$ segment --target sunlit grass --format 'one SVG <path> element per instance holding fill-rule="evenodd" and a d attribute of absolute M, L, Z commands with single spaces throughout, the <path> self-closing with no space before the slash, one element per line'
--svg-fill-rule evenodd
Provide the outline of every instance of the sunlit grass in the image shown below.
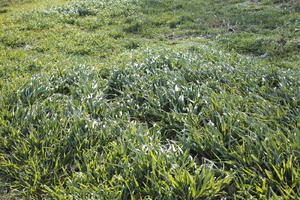
<path fill-rule="evenodd" d="M 62 1 L 46 1 L 3 1 L 0 10 L 6 9 L 0 16 L 0 199 L 296 199 L 300 198 L 300 106 L 300 87 L 299 56 L 297 52 L 299 36 L 295 31 L 299 24 L 297 13 L 299 8 L 296 1 L 273 1 L 265 0 L 258 3 L 247 1 L 184 1 L 174 0 Z M 253 19 L 260 19 L 259 24 Z"/>
<path fill-rule="evenodd" d="M 299 74 L 295 71 L 268 67 L 258 68 L 254 63 L 237 57 L 229 59 L 226 54 L 217 51 L 212 54 L 207 46 L 192 46 L 180 53 L 171 50 L 147 51 L 140 53 L 128 64 L 99 70 L 88 66 L 75 67 L 39 75 L 34 77 L 23 86 L 13 93 L 6 93 L 1 103 L 1 148 L 2 154 L 1 169 L 2 181 L 7 189 L 14 189 L 11 195 L 31 195 L 36 197 L 75 198 L 101 198 L 158 198 L 187 199 L 227 197 L 233 196 L 246 198 L 255 197 L 274 198 L 272 197 L 296 198 L 299 193 L 299 163 L 297 159 L 299 151 L 299 126 Z"/>

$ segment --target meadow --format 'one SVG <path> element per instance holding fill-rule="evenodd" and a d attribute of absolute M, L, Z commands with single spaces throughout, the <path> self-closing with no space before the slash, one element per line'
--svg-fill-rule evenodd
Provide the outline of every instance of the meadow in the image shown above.
<path fill-rule="evenodd" d="M 253 199 L 296 200 L 300 198 L 300 2 L 296 0 L 87 0 L 1 0 L 0 5 L 0 200 L 27 199 L 167 199 L 198 200 Z"/>

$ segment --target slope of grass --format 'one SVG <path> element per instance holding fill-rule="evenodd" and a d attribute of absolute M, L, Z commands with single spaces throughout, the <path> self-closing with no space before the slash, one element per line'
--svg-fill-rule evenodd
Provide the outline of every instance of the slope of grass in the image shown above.
<path fill-rule="evenodd" d="M 300 130 L 300 88 L 299 59 L 299 1 L 241 1 L 133 0 L 103 1 L 99 0 L 77 1 L 20 1 L 3 1 L 0 6 L 0 199 L 296 199 L 300 198 Z"/>
<path fill-rule="evenodd" d="M 112 68 L 98 69 L 87 66 L 82 66 L 60 70 L 36 76 L 15 92 L 6 92 L 3 96 L 1 107 L 1 150 L 2 154 L 1 171 L 1 179 L 10 195 L 22 195 L 40 198 L 47 197 L 62 199 L 67 198 L 132 198 L 185 199 L 234 197 L 239 198 L 297 198 L 299 194 L 299 115 L 299 72 L 269 67 L 259 68 L 249 61 L 233 57 L 229 60 L 222 52 L 212 52 L 208 46 L 192 46 L 183 53 L 169 50 L 133 52 L 139 54 L 132 61 Z"/>

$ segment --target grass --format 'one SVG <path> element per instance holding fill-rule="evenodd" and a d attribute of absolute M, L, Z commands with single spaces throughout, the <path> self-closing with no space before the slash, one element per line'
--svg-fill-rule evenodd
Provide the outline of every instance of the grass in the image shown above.
<path fill-rule="evenodd" d="M 51 1 L 1 1 L 0 7 L 0 199 L 296 199 L 300 198 L 300 153 L 300 123 L 299 24 L 299 1 L 281 1 L 263 0 L 258 2 L 238 0 L 231 1 L 139 0 L 104 1 L 100 0 L 76 1 L 59 0 Z"/>

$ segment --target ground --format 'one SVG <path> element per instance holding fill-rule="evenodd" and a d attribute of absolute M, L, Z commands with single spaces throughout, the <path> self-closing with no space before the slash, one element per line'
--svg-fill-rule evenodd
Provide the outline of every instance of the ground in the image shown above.
<path fill-rule="evenodd" d="M 300 3 L 296 0 L 230 0 L 226 1 L 216 0 L 72 0 L 2 0 L 0 6 L 0 199 L 296 199 L 300 198 L 300 130 L 300 53 Z"/>

